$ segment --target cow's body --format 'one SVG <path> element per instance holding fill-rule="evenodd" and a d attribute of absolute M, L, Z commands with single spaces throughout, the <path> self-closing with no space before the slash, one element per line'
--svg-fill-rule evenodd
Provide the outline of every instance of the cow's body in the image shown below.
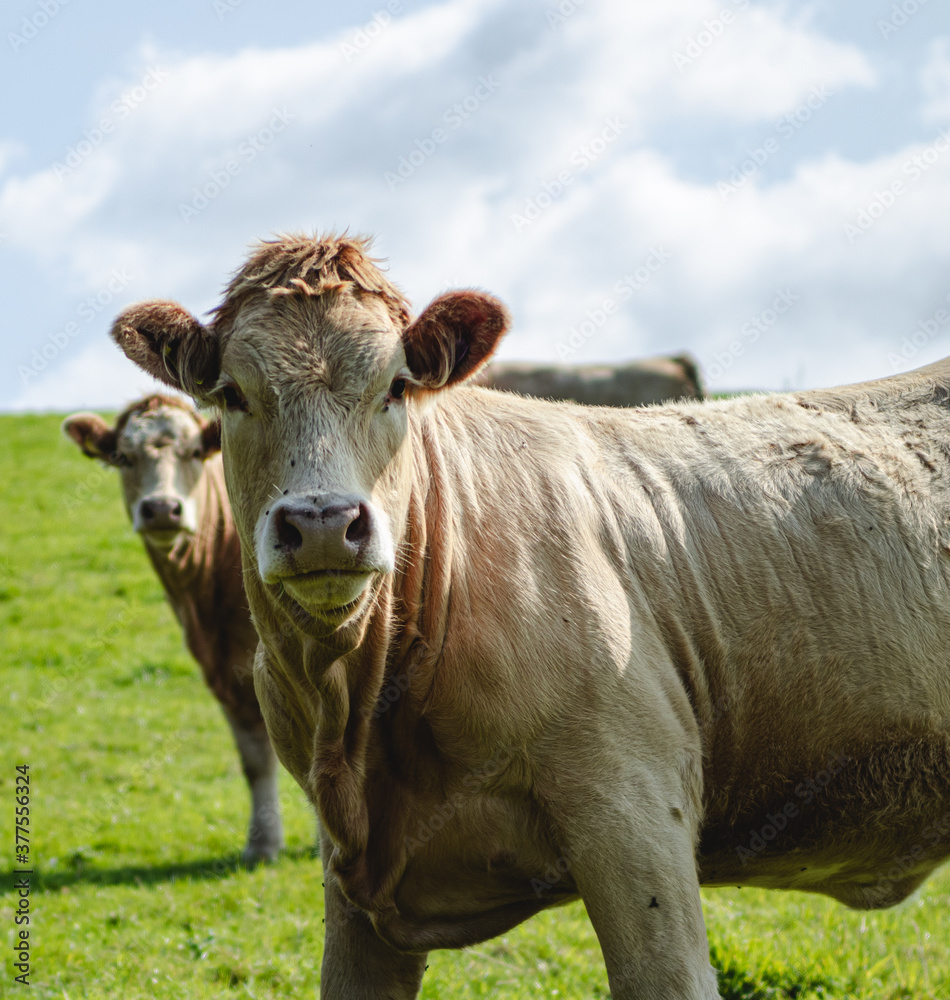
<path fill-rule="evenodd" d="M 253 664 L 258 641 L 243 588 L 240 540 L 229 507 L 216 431 L 182 402 L 171 397 L 151 396 L 131 404 L 119 416 L 113 429 L 95 414 L 77 414 L 65 420 L 64 429 L 86 454 L 119 467 L 128 513 L 182 629 L 185 642 L 231 727 L 252 798 L 248 837 L 242 856 L 247 864 L 273 859 L 284 844 L 277 791 L 277 762 L 266 731 L 253 683 Z"/>
<path fill-rule="evenodd" d="M 556 401 L 572 401 L 580 404 L 619 407 L 637 406 L 682 399 L 702 398 L 704 394 L 698 368 L 694 359 L 687 355 L 672 357 L 655 357 L 622 364 L 573 366 L 563 365 L 540 366 L 532 363 L 491 362 L 475 377 L 474 382 L 483 386 Z"/>
<path fill-rule="evenodd" d="M 609 804 L 615 779 L 629 765 L 633 734 L 671 754 L 667 806 L 701 818 L 698 864 L 702 883 L 816 890 L 858 907 L 889 905 L 904 897 L 950 850 L 950 461 L 950 416 L 943 387 L 933 403 L 901 404 L 897 380 L 863 401 L 859 392 L 820 394 L 825 405 L 814 409 L 806 393 L 623 414 L 492 398 L 479 390 L 457 389 L 417 429 L 414 505 L 437 507 L 425 536 L 453 539 L 445 548 L 408 541 L 409 562 L 395 582 L 393 600 L 433 620 L 402 625 L 440 653 L 437 664 L 398 656 L 375 713 L 364 794 L 372 820 L 343 891 L 375 916 L 379 931 L 401 948 L 458 947 L 501 932 L 530 912 L 578 893 L 572 871 L 586 835 L 545 832 L 545 801 L 569 824 L 578 820 L 594 799 Z M 320 801 L 294 731 L 309 725 L 284 705 L 269 716 L 276 745 L 302 784 Z M 282 640 L 280 661 L 261 663 L 271 691 L 284 663 L 301 662 L 312 676 L 326 665 L 303 641 Z M 405 588 L 428 568 L 440 585 L 409 596 Z M 444 784 L 431 779 L 443 757 L 453 762 Z M 392 705 L 395 690 L 408 670 L 410 686 Z M 895 878 L 893 868 L 922 848 Z M 387 637 L 397 649 L 402 629 Z M 950 363 L 940 384 L 950 388 Z M 404 780 L 402 770 L 429 780 Z"/>
<path fill-rule="evenodd" d="M 368 320 L 339 290 L 340 274 L 296 273 L 272 278 L 277 291 L 241 302 L 240 277 L 262 273 L 263 250 L 232 285 L 217 330 L 188 324 L 178 307 L 152 303 L 120 316 L 114 334 L 130 355 L 158 375 L 168 356 L 180 385 L 225 400 L 224 464 L 247 561 L 246 586 L 262 641 L 255 670 L 264 713 L 278 755 L 315 803 L 323 826 L 327 936 L 322 985 L 325 997 L 414 997 L 429 949 L 462 946 L 500 933 L 543 907 L 581 896 L 599 936 L 615 998 L 715 998 L 701 913 L 698 884 L 748 884 L 822 891 L 857 907 L 883 906 L 905 897 L 950 851 L 950 531 L 950 363 L 863 387 L 628 411 L 552 404 L 459 385 L 484 359 L 500 307 L 472 292 L 437 299 L 415 323 L 388 336 L 379 310 Z M 342 278 L 360 284 L 360 272 L 343 258 Z"/>

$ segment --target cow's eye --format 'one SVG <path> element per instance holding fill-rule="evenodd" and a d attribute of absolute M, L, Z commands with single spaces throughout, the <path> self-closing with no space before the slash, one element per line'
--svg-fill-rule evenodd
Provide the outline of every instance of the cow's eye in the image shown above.
<path fill-rule="evenodd" d="M 389 394 L 394 399 L 401 399 L 405 392 L 407 383 L 405 379 L 400 377 L 400 378 L 395 379 L 390 388 Z"/>
<path fill-rule="evenodd" d="M 242 392 L 234 384 L 229 384 L 224 386 L 221 392 L 223 400 L 228 410 L 240 410 L 244 412 L 248 412 L 248 406 L 247 401 Z"/>
<path fill-rule="evenodd" d="M 125 454 L 116 451 L 112 456 L 113 464 L 119 467 L 126 467 L 132 464 L 131 458 Z"/>

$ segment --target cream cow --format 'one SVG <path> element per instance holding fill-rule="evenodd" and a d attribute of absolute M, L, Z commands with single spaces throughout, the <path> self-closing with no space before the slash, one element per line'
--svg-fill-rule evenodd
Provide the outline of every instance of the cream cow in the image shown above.
<path fill-rule="evenodd" d="M 480 291 L 448 292 L 411 320 L 406 302 L 371 261 L 361 240 L 288 236 L 259 246 L 236 275 L 209 326 L 169 302 L 143 302 L 118 316 L 112 336 L 143 369 L 222 411 L 225 474 L 241 539 L 248 596 L 261 639 L 254 676 L 274 748 L 320 814 L 326 886 L 323 997 L 412 998 L 419 990 L 429 949 L 462 947 L 502 933 L 544 907 L 581 897 L 600 940 L 613 996 L 619 1000 L 711 1000 L 718 995 L 703 924 L 699 887 L 741 884 L 821 892 L 856 907 L 886 907 L 907 896 L 950 852 L 950 362 L 874 383 L 831 390 L 625 410 L 551 403 L 465 386 L 494 351 L 509 322 L 503 305 Z"/>
<path fill-rule="evenodd" d="M 474 384 L 552 400 L 571 401 L 587 405 L 637 406 L 688 398 L 703 398 L 704 392 L 698 366 L 691 356 L 685 354 L 672 357 L 653 357 L 619 364 L 563 365 L 544 366 L 523 362 L 490 362 L 473 379 Z"/>

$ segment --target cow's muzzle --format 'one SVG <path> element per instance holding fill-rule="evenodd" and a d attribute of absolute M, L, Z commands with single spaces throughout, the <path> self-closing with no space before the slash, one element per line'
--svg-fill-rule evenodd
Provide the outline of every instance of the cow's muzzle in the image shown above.
<path fill-rule="evenodd" d="M 303 606 L 316 610 L 340 609 L 360 598 L 372 574 L 391 572 L 394 564 L 391 539 L 384 517 L 370 501 L 351 495 L 285 496 L 265 511 L 257 532 L 258 567 L 262 580 L 268 584 L 280 583 Z"/>
<path fill-rule="evenodd" d="M 184 529 L 182 500 L 173 496 L 163 495 L 151 495 L 141 499 L 136 506 L 133 517 L 135 531 L 145 535 L 156 536 L 172 538 Z"/>

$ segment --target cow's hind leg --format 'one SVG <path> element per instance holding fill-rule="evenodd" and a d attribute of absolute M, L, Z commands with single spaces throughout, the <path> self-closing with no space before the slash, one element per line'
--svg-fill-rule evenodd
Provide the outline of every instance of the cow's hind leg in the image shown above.
<path fill-rule="evenodd" d="M 278 763 L 263 722 L 243 724 L 226 712 L 238 748 L 243 770 L 251 795 L 251 811 L 247 841 L 241 857 L 245 864 L 252 865 L 262 860 L 274 860 L 284 845 L 283 831 L 278 792 Z"/>

